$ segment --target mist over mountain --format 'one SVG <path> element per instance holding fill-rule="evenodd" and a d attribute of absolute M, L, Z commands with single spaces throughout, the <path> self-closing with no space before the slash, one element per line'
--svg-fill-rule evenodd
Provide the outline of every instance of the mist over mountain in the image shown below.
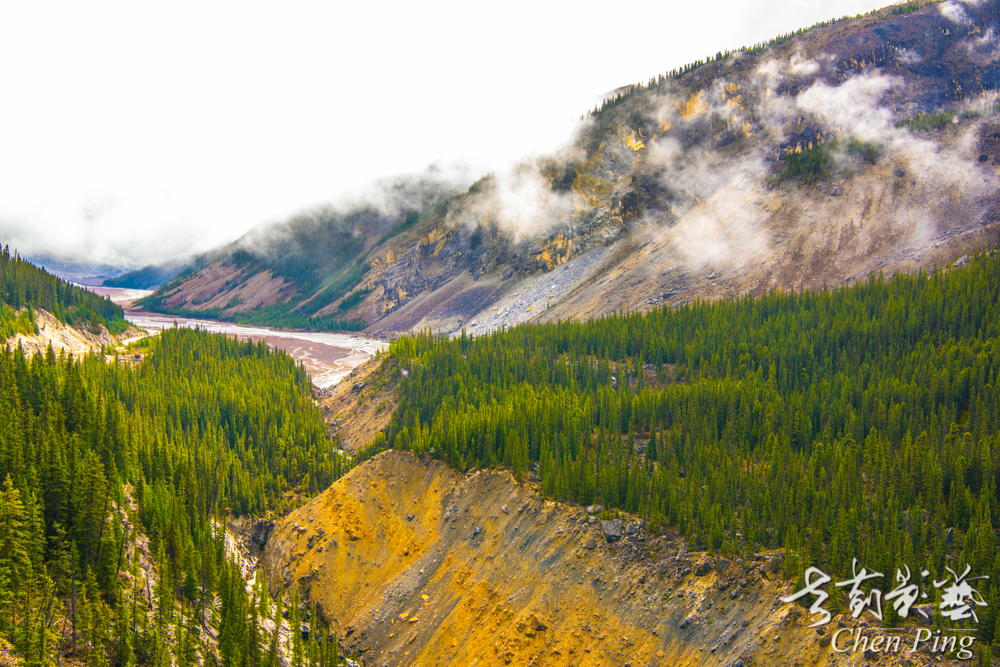
<path fill-rule="evenodd" d="M 238 314 L 275 324 L 368 326 L 370 330 L 486 330 L 522 321 L 597 316 L 619 309 L 762 292 L 774 288 L 815 288 L 860 278 L 873 271 L 892 272 L 942 264 L 996 239 L 1000 145 L 997 2 L 913 3 L 825 23 L 667 72 L 646 83 L 620 87 L 583 120 L 573 141 L 552 155 L 526 160 L 509 171 L 486 175 L 458 196 L 459 179 L 413 183 L 403 190 L 381 187 L 388 200 L 350 209 L 315 209 L 278 224 L 257 227 L 234 244 L 207 255 L 146 302 L 153 309 L 230 318 Z"/>

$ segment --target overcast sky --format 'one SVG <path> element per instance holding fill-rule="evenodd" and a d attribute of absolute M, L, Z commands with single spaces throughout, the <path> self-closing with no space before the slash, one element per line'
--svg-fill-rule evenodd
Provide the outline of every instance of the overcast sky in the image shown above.
<path fill-rule="evenodd" d="M 64 254 L 123 265 L 145 264 L 233 240 L 249 228 L 320 203 L 355 197 L 379 177 L 422 170 L 434 162 L 445 169 L 466 164 L 470 179 L 524 157 L 551 151 L 567 140 L 579 118 L 614 87 L 641 81 L 709 54 L 758 42 L 818 21 L 871 10 L 890 0 L 751 0 L 715 2 L 635 2 L 627 4 L 512 0 L 504 3 L 446 2 L 347 2 L 231 3 L 201 1 L 188 3 L 4 3 L 0 9 L 0 239 L 29 255 Z"/>

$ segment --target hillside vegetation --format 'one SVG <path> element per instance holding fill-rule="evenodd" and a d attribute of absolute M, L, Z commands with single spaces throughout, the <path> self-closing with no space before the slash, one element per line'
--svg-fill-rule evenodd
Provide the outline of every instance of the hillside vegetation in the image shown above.
<path fill-rule="evenodd" d="M 793 577 L 812 564 L 849 579 L 853 557 L 879 572 L 892 573 L 906 565 L 944 579 L 946 565 L 991 577 L 980 589 L 989 605 L 979 610 L 978 636 L 987 645 L 997 639 L 1000 569 L 995 532 L 1000 523 L 1000 257 L 994 250 L 955 270 L 871 278 L 862 284 L 815 293 L 785 293 L 612 316 L 593 321 L 524 325 L 486 336 L 447 338 L 426 334 L 394 341 L 389 353 L 410 375 L 401 379 L 400 402 L 389 428 L 373 442 L 372 452 L 389 447 L 437 457 L 460 469 L 502 464 L 524 479 L 536 473 L 546 496 L 642 515 L 653 531 L 669 524 L 683 535 L 689 547 L 734 556 L 782 546 L 787 552 L 786 572 Z"/>
<path fill-rule="evenodd" d="M 284 353 L 272 351 L 263 343 L 242 342 L 198 331 L 174 328 L 135 349 L 144 358 L 134 366 L 96 354 L 77 359 L 49 354 L 26 358 L 20 350 L 0 349 L 0 604 L 0 639 L 7 640 L 26 665 L 50 666 L 61 656 L 91 665 L 193 665 L 216 659 L 223 665 L 277 665 L 278 649 L 265 619 L 282 617 L 265 596 L 249 597 L 239 569 L 226 558 L 219 520 L 224 516 L 287 510 L 296 493 L 315 494 L 341 475 L 345 464 L 333 454 L 319 410 L 313 405 L 305 371 Z M 334 650 L 327 644 L 311 642 L 304 648 L 297 632 L 292 649 L 314 656 Z M 139 549 L 148 536 L 148 552 Z"/>
<path fill-rule="evenodd" d="M 20 257 L 15 250 L 12 256 L 9 247 L 4 246 L 0 253 L 0 339 L 6 339 L 18 333 L 33 334 L 36 330 L 32 309 L 39 308 L 46 310 L 63 323 L 80 328 L 94 329 L 103 326 L 113 334 L 121 333 L 127 328 L 122 309 L 109 300 L 54 276 Z"/>

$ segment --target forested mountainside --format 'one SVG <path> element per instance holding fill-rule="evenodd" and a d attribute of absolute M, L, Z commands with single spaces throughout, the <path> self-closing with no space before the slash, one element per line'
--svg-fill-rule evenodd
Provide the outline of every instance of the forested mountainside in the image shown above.
<path fill-rule="evenodd" d="M 975 631 L 982 647 L 995 643 L 1000 569 L 995 547 L 1000 443 L 996 441 L 1000 259 L 994 250 L 955 269 L 882 278 L 821 292 L 780 293 L 579 322 L 524 325 L 478 338 L 421 336 L 395 341 L 385 362 L 400 387 L 392 420 L 361 458 L 389 446 L 438 457 L 457 469 L 504 464 L 552 500 L 602 504 L 607 517 L 623 510 L 646 520 L 638 535 L 676 529 L 685 547 L 748 561 L 760 550 L 781 546 L 788 577 L 813 564 L 835 574 L 849 573 L 853 556 L 884 573 L 907 564 L 944 579 L 945 565 L 987 576 Z M 342 459 L 334 456 L 302 368 L 264 346 L 186 330 L 169 330 L 144 345 L 134 366 L 93 356 L 78 360 L 5 351 L 1 356 L 0 469 L 6 471 L 0 506 L 0 577 L 5 577 L 0 633 L 29 664 L 49 664 L 55 651 L 90 664 L 189 664 L 211 652 L 224 664 L 276 664 L 279 654 L 270 618 L 281 618 L 279 591 L 288 593 L 290 628 L 302 622 L 297 578 L 274 577 L 248 590 L 225 554 L 218 517 L 292 507 L 291 489 L 315 495 L 344 471 Z M 310 642 L 294 631 L 281 648 L 315 664 L 336 649 L 325 629 L 332 605 L 310 610 Z M 306 581 L 323 580 L 309 563 L 321 557 L 312 540 L 294 555 Z M 361 536 L 330 532 L 321 558 L 334 558 Z M 331 518 L 351 524 L 352 501 L 331 514 L 315 513 L 314 533 Z M 677 567 L 657 571 L 679 585 L 686 575 Z M 276 528 L 285 539 L 303 532 L 284 522 Z M 410 479 L 385 479 L 404 493 Z M 384 614 L 368 620 L 376 625 L 397 622 Z M 828 606 L 845 610 L 846 599 L 834 596 Z M 642 549 L 623 561 L 642 565 Z M 887 605 L 886 623 L 901 622 Z"/>
<path fill-rule="evenodd" d="M 344 461 L 334 454 L 303 368 L 267 346 L 192 330 L 174 329 L 144 341 L 127 355 L 106 359 L 102 353 L 76 358 L 47 354 L 26 358 L 19 349 L 0 351 L 0 608 L 0 649 L 8 647 L 28 665 L 76 664 L 99 665 L 191 665 L 214 661 L 227 665 L 278 665 L 273 619 L 282 617 L 258 582 L 250 597 L 239 568 L 226 556 L 222 528 L 224 516 L 288 510 L 300 493 L 315 494 L 343 473 Z M 328 657 L 334 650 L 314 623 L 313 641 L 304 644 L 296 631 L 288 640 L 288 654 Z M 293 604 L 292 621 L 302 612 Z"/>
<path fill-rule="evenodd" d="M 819 288 L 865 277 L 869 273 L 930 269 L 991 245 L 1000 233 L 1000 124 L 997 94 L 1000 76 L 995 36 L 1000 30 L 997 1 L 959 2 L 910 3 L 837 20 L 667 72 L 646 84 L 623 87 L 581 122 L 573 141 L 555 155 L 529 160 L 509 172 L 486 175 L 460 195 L 450 189 L 396 207 L 391 215 L 370 209 L 309 211 L 286 224 L 262 228 L 160 288 L 145 304 L 154 310 L 301 326 L 367 327 L 371 330 L 481 332 L 523 321 L 597 317 L 619 309 L 644 310 L 658 304 L 766 293 L 770 288 Z"/>
<path fill-rule="evenodd" d="M 851 579 L 854 559 L 881 573 L 925 570 L 937 580 L 946 579 L 946 567 L 990 577 L 981 583 L 976 634 L 986 647 L 999 638 L 1000 564 L 996 543 L 1000 515 L 1000 253 L 991 250 L 958 269 L 884 278 L 876 274 L 862 284 L 818 292 L 780 293 L 613 316 L 592 321 L 524 325 L 478 337 L 449 338 L 425 334 L 394 341 L 387 361 L 399 380 L 399 402 L 389 426 L 374 439 L 366 456 L 391 447 L 441 459 L 460 470 L 502 465 L 523 479 L 538 479 L 540 492 L 551 499 L 601 507 L 613 517 L 620 510 L 646 520 L 651 535 L 668 526 L 678 531 L 690 550 L 705 550 L 731 558 L 749 558 L 761 550 L 784 549 L 786 574 L 794 578 L 813 565 L 839 579 Z M 886 604 L 885 623 L 899 623 L 898 609 Z M 833 609 L 846 610 L 846 598 L 833 597 Z"/>
<path fill-rule="evenodd" d="M 18 333 L 31 334 L 36 332 L 33 311 L 34 307 L 44 309 L 63 323 L 80 328 L 93 329 L 103 326 L 113 334 L 121 333 L 127 328 L 122 309 L 105 298 L 71 284 L 44 271 L 18 255 L 16 250 L 12 256 L 8 246 L 4 246 L 0 253 L 0 339 L 5 340 Z"/>

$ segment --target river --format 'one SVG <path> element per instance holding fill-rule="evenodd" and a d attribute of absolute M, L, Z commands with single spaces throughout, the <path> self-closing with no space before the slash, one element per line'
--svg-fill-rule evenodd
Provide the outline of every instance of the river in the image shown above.
<path fill-rule="evenodd" d="M 133 300 L 151 293 L 145 290 L 97 287 L 87 287 L 92 291 L 107 297 L 126 308 L 126 319 L 138 327 L 152 333 L 175 326 L 201 328 L 208 331 L 236 335 L 241 339 L 264 340 L 272 347 L 284 350 L 305 366 L 314 385 L 325 389 L 335 384 L 357 366 L 388 346 L 385 342 L 348 334 L 312 331 L 295 331 L 243 325 L 207 319 L 195 319 L 128 310 L 128 306 Z"/>

